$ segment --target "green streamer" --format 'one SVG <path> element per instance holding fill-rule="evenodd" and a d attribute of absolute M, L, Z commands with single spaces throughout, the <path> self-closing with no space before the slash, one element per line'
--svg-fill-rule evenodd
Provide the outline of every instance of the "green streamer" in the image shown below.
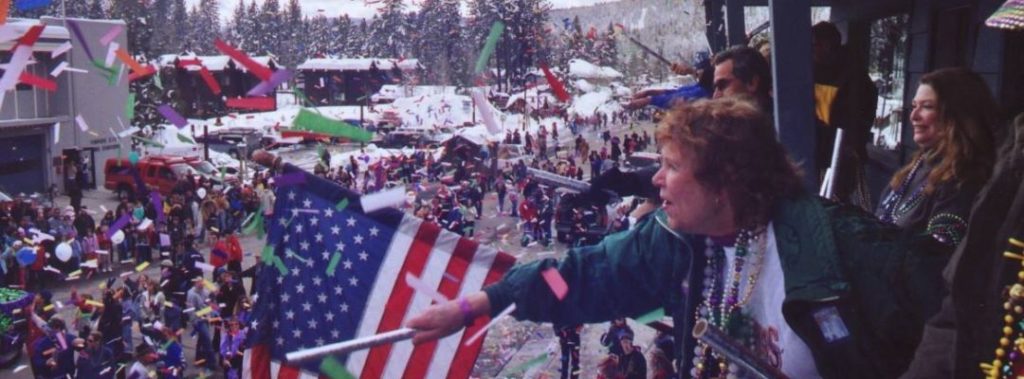
<path fill-rule="evenodd" d="M 341 252 L 335 252 L 332 256 L 326 271 L 326 275 L 330 277 L 334 277 L 336 268 L 341 258 Z"/>
<path fill-rule="evenodd" d="M 329 356 L 322 361 L 319 367 L 320 371 L 331 379 L 356 379 L 353 375 L 347 371 L 343 365 L 333 357 Z"/>
<path fill-rule="evenodd" d="M 334 137 L 340 137 L 361 142 L 369 142 L 373 137 L 373 133 L 338 120 L 331 119 L 322 115 L 316 114 L 303 107 L 293 122 L 293 129 L 328 135 Z"/>
<path fill-rule="evenodd" d="M 272 260 L 274 265 L 278 270 L 280 272 L 281 276 L 285 276 L 288 274 L 288 270 L 284 263 L 281 259 L 280 257 L 275 256 L 270 260 Z"/>
<path fill-rule="evenodd" d="M 488 61 L 495 51 L 497 43 L 503 33 L 505 26 L 501 21 L 495 21 L 491 28 L 485 44 L 476 63 L 474 72 L 477 74 L 481 73 L 486 67 Z"/>
<path fill-rule="evenodd" d="M 134 93 L 130 93 L 128 97 L 127 104 L 126 102 L 124 113 L 127 120 L 130 120 L 134 118 L 134 111 L 136 100 L 136 96 Z"/>
<path fill-rule="evenodd" d="M 665 315 L 664 309 L 662 307 L 634 319 L 637 323 L 642 324 L 647 324 L 652 322 L 661 320 Z"/>

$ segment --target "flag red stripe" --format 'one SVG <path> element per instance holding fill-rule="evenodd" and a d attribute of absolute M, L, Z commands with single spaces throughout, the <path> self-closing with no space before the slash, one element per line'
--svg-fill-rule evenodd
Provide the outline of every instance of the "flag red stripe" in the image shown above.
<path fill-rule="evenodd" d="M 391 279 L 396 281 L 385 307 L 386 311 L 377 329 L 378 333 L 394 330 L 400 328 L 413 294 L 413 289 L 404 283 L 404 278 L 408 272 L 420 278 L 441 229 L 435 224 L 423 222 L 417 232 L 401 269 L 396 277 Z M 381 377 L 385 369 L 392 345 L 389 344 L 372 348 L 367 357 L 367 361 L 359 377 L 368 379 Z"/>
<path fill-rule="evenodd" d="M 281 364 L 279 370 L 277 379 L 298 379 L 301 373 L 298 367 Z"/>
<path fill-rule="evenodd" d="M 471 372 L 483 344 L 484 338 L 478 339 L 475 343 L 470 346 L 465 346 L 466 341 L 489 321 L 490 317 L 483 317 L 477 319 L 471 326 L 466 328 L 447 376 L 449 378 L 468 378 Z M 484 282 L 484 287 L 498 281 L 515 263 L 515 258 L 510 255 L 499 252 L 496 257 Z"/>
<path fill-rule="evenodd" d="M 460 238 L 445 271 L 446 275 L 441 281 L 438 287 L 438 292 L 450 299 L 455 298 L 458 294 L 466 274 L 478 248 L 478 243 L 466 238 Z M 437 341 L 433 341 L 415 347 L 403 377 L 408 378 L 425 378 L 437 346 Z"/>
<path fill-rule="evenodd" d="M 241 51 L 236 49 L 219 39 L 215 39 L 214 43 L 216 48 L 226 55 L 227 55 L 239 62 L 247 69 L 255 75 L 261 80 L 265 81 L 270 79 L 272 72 L 269 68 L 257 62 Z"/>
<path fill-rule="evenodd" d="M 265 344 L 257 344 L 251 350 L 251 354 L 250 367 L 252 379 L 271 379 L 271 375 L 270 371 L 271 353 L 269 345 Z"/>
<path fill-rule="evenodd" d="M 221 88 L 219 84 L 213 76 L 211 72 L 205 67 L 200 68 L 200 75 L 210 89 L 215 95 L 219 95 L 221 92 Z"/>

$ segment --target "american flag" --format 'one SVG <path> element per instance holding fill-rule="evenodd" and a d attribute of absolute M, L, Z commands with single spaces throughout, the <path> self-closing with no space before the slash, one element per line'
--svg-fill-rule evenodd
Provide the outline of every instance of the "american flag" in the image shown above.
<path fill-rule="evenodd" d="M 323 377 L 318 371 L 319 362 L 297 366 L 286 363 L 283 356 L 289 352 L 376 334 L 401 328 L 405 321 L 430 305 L 432 300 L 404 284 L 406 273 L 411 273 L 450 299 L 466 295 L 498 280 L 515 261 L 512 257 L 394 209 L 386 209 L 366 215 L 361 212 L 358 197 L 334 184 L 287 165 L 285 171 L 289 173 L 302 172 L 307 183 L 277 188 L 273 218 L 266 220 L 270 227 L 266 245 L 273 248 L 273 257 L 260 271 L 256 285 L 258 294 L 250 324 L 250 348 L 245 352 L 242 377 L 259 379 L 278 378 L 312 378 Z M 482 346 L 483 338 L 468 346 L 463 343 L 489 320 L 479 319 L 471 327 L 436 342 L 417 346 L 405 341 L 335 357 L 354 376 L 362 378 L 467 378 Z M 343 199 L 348 199 L 348 207 L 338 210 Z M 334 270 L 329 270 L 336 259 Z"/>

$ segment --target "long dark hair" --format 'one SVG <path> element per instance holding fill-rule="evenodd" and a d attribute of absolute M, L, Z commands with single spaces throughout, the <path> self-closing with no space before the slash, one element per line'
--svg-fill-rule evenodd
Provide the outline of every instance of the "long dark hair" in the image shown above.
<path fill-rule="evenodd" d="M 924 193 L 931 194 L 939 184 L 953 180 L 959 185 L 968 181 L 984 182 L 990 176 L 995 157 L 993 130 L 1001 120 L 999 108 L 988 87 L 981 77 L 968 69 L 960 68 L 947 68 L 931 72 L 922 77 L 920 85 L 929 85 L 936 94 L 937 100 L 939 140 L 933 148 L 921 149 L 915 154 L 914 159 L 895 174 L 890 183 L 890 187 L 895 190 L 910 172 L 915 161 L 923 157 L 929 159 L 932 168 L 927 177 Z"/>

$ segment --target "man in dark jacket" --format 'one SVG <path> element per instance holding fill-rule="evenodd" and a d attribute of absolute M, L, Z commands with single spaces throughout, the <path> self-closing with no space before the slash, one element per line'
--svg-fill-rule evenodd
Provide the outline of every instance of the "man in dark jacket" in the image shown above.
<path fill-rule="evenodd" d="M 867 160 L 867 146 L 871 140 L 871 128 L 874 122 L 878 91 L 867 74 L 866 64 L 855 60 L 842 44 L 840 33 L 834 24 L 824 21 L 815 24 L 812 28 L 816 116 L 818 123 L 816 143 L 817 166 L 823 171 L 831 166 L 833 145 L 838 128 L 844 131 L 839 160 L 838 175 L 834 179 L 834 198 L 870 210 L 871 206 L 864 182 L 864 165 Z"/>

